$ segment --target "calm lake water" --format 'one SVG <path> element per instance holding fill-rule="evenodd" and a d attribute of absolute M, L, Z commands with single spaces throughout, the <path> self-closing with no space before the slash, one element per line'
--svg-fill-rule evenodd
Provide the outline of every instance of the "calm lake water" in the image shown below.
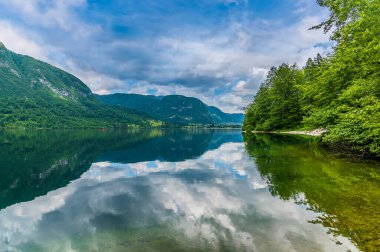
<path fill-rule="evenodd" d="M 176 130 L 104 131 L 95 130 L 91 131 L 0 131 L 0 251 L 208 251 L 380 251 L 380 164 L 376 162 L 355 162 L 336 157 L 317 146 L 313 139 L 289 136 L 254 135 L 243 138 L 239 130 L 198 130 L 194 131 Z"/>

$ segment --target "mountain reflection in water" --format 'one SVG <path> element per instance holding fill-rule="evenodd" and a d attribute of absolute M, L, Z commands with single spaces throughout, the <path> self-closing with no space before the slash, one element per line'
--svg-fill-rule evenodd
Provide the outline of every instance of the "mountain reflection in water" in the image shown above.
<path fill-rule="evenodd" d="M 282 180 L 275 181 L 276 173 L 271 171 L 270 160 L 263 157 L 264 149 L 259 152 L 251 146 L 259 139 L 248 139 L 248 145 L 244 143 L 240 132 L 232 130 L 199 130 L 194 131 L 176 130 L 135 131 L 95 131 L 1 132 L 0 143 L 3 147 L 0 152 L 2 180 L 1 188 L 0 235 L 0 249 L 20 251 L 320 251 L 358 251 L 350 241 L 353 237 L 330 233 L 329 226 L 313 223 L 325 215 L 307 200 L 308 194 L 288 183 L 286 197 L 281 194 L 281 188 L 274 183 L 281 184 Z M 285 165 L 272 156 L 272 162 Z M 293 176 L 289 170 L 287 181 Z"/>

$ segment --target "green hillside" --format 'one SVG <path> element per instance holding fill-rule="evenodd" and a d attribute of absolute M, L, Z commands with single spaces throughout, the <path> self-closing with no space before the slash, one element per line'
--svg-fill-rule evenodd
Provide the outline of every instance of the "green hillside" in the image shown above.
<path fill-rule="evenodd" d="M 107 104 L 117 106 L 123 106 L 131 109 L 135 109 L 146 113 L 159 120 L 179 124 L 189 124 L 212 125 L 241 125 L 243 120 L 244 114 L 228 114 L 223 112 L 217 108 L 208 106 L 198 99 L 179 95 L 160 96 L 129 94 L 113 94 L 111 95 L 100 95 L 96 97 L 100 100 Z"/>
<path fill-rule="evenodd" d="M 110 127 L 147 126 L 160 125 L 157 121 L 152 120 L 146 115 L 140 112 L 123 108 L 117 108 L 105 105 L 97 100 L 90 90 L 84 83 L 74 76 L 66 72 L 41 61 L 32 58 L 28 56 L 17 54 L 9 50 L 0 42 L 0 127 L 25 127 L 30 128 L 34 127 L 45 128 L 57 127 L 61 128 L 94 127 Z"/>
<path fill-rule="evenodd" d="M 213 119 L 215 124 L 226 124 L 237 125 L 241 125 L 244 119 L 244 114 L 238 113 L 226 113 L 222 111 L 218 108 L 213 106 L 208 106 L 209 113 L 210 113 Z"/>

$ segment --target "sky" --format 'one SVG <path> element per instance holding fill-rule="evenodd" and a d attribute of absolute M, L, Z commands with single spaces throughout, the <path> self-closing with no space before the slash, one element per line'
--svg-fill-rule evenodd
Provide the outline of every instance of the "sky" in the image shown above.
<path fill-rule="evenodd" d="M 200 0 L 194 1 L 182 0 L 13 0 L 0 0 L 0 41 L 4 43 L 8 49 L 40 59 L 63 69 L 77 76 L 97 94 L 123 93 L 133 93 L 157 95 L 177 94 L 199 98 L 207 104 L 216 106 L 227 112 L 242 112 L 244 107 L 250 103 L 271 66 L 276 66 L 285 63 L 303 65 L 309 57 L 315 57 L 317 53 L 326 54 L 330 49 L 329 36 L 318 30 L 308 30 L 327 18 L 328 11 L 318 6 L 314 0 Z"/>

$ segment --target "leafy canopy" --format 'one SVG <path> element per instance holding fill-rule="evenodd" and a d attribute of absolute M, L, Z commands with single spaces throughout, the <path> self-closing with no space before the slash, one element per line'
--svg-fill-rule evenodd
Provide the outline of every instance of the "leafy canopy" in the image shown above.
<path fill-rule="evenodd" d="M 330 131 L 322 137 L 322 141 L 328 144 L 347 148 L 380 157 L 380 14 L 380 0 L 318 0 L 319 5 L 330 9 L 330 18 L 312 29 L 323 28 L 325 32 L 332 31 L 331 39 L 336 42 L 333 53 L 324 59 L 319 55 L 314 59 L 309 59 L 303 69 L 291 68 L 286 71 L 278 71 L 276 67 L 271 69 L 266 80 L 261 87 L 254 100 L 247 109 L 244 127 L 248 130 L 276 130 L 296 127 L 301 128 L 326 128 Z M 285 64 L 279 68 L 284 68 Z"/>

